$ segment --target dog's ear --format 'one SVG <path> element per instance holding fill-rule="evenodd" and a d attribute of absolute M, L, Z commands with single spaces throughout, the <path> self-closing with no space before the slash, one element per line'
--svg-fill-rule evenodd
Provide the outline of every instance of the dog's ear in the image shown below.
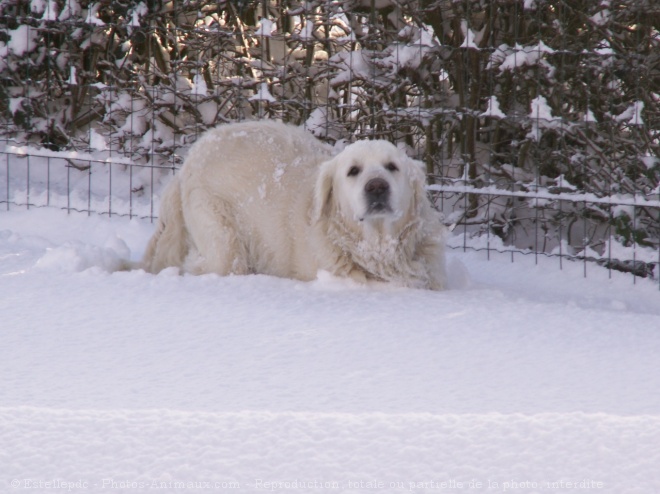
<path fill-rule="evenodd" d="M 333 183 L 336 164 L 335 158 L 323 163 L 320 167 L 319 174 L 315 185 L 312 209 L 312 224 L 318 223 L 323 216 L 328 216 L 331 208 L 333 196 Z"/>
<path fill-rule="evenodd" d="M 420 161 L 410 158 L 408 158 L 410 162 L 409 165 L 411 183 L 413 191 L 413 207 L 415 211 L 419 213 L 424 204 L 428 202 L 428 197 L 426 187 L 426 164 Z"/>

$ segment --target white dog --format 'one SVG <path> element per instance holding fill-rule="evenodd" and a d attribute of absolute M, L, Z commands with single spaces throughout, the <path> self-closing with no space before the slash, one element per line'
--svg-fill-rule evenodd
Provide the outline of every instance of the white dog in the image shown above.
<path fill-rule="evenodd" d="M 172 265 L 192 274 L 217 273 L 221 275 L 258 273 L 308 281 L 315 279 L 319 270 L 365 282 L 369 280 L 391 281 L 406 286 L 439 290 L 445 287 L 443 236 L 444 227 L 430 204 L 424 189 L 425 178 L 422 165 L 387 141 L 358 141 L 333 156 L 333 150 L 302 129 L 271 121 L 223 125 L 206 133 L 193 145 L 181 170 L 168 186 L 162 198 L 159 222 L 145 254 L 144 269 L 155 273 Z"/>

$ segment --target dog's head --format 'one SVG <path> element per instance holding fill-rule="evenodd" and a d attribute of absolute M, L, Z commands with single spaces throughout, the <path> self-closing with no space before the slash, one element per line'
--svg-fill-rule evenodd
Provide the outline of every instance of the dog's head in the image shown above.
<path fill-rule="evenodd" d="M 377 219 L 394 222 L 407 215 L 415 208 L 420 196 L 424 194 L 424 175 L 422 163 L 410 158 L 401 150 L 387 141 L 375 140 L 373 141 L 360 141 L 350 145 L 332 159 L 322 165 L 315 192 L 314 217 L 316 221 L 335 210 L 346 220 L 358 223 L 369 222 Z"/>

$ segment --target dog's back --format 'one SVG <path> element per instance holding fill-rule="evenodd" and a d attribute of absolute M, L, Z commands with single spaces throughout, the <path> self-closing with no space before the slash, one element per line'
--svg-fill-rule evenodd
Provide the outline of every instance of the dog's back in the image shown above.
<path fill-rule="evenodd" d="M 144 259 L 144 266 L 147 271 L 158 272 L 169 266 L 179 266 L 190 272 L 217 272 L 221 274 L 255 272 L 287 277 L 314 278 L 317 269 L 302 273 L 299 265 L 311 267 L 310 252 L 301 251 L 300 237 L 308 236 L 307 228 L 314 184 L 320 163 L 331 157 L 331 148 L 303 129 L 271 121 L 250 122 L 222 125 L 205 133 L 191 148 L 179 174 L 167 188 L 162 198 L 160 217 L 156 232 L 149 243 Z M 205 253 L 200 259 L 194 252 L 189 256 L 191 247 Z M 211 258 L 217 254 L 217 262 Z"/>

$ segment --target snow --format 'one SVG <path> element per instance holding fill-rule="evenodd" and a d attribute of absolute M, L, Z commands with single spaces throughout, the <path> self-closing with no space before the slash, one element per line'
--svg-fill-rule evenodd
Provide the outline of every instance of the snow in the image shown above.
<path fill-rule="evenodd" d="M 605 26 L 610 22 L 611 18 L 611 14 L 609 9 L 604 9 L 597 13 L 590 17 L 589 16 L 589 20 L 597 26 Z"/>
<path fill-rule="evenodd" d="M 22 110 L 22 105 L 25 100 L 26 99 L 22 97 L 19 97 L 15 98 L 8 98 L 9 104 L 9 110 L 12 115 L 15 115 L 17 111 Z"/>
<path fill-rule="evenodd" d="M 300 34 L 299 32 L 300 39 L 305 40 L 314 40 L 314 22 L 312 18 L 306 18 L 304 23 L 300 29 Z"/>
<path fill-rule="evenodd" d="M 479 49 L 477 44 L 475 40 L 475 34 L 472 30 L 467 27 L 467 22 L 463 21 L 462 25 L 462 29 L 465 36 L 464 40 L 460 46 L 460 48 L 473 49 Z"/>
<path fill-rule="evenodd" d="M 89 144 L 90 148 L 99 151 L 104 151 L 108 150 L 107 142 L 104 136 L 100 134 L 94 129 L 90 129 L 89 134 Z"/>
<path fill-rule="evenodd" d="M 583 119 L 585 123 L 598 123 L 598 121 L 593 113 L 591 109 L 587 109 Z"/>
<path fill-rule="evenodd" d="M 196 95 L 205 96 L 208 94 L 208 88 L 205 80 L 203 74 L 195 74 L 193 82 L 192 94 Z"/>
<path fill-rule="evenodd" d="M 8 50 L 14 54 L 14 55 L 19 57 L 31 52 L 38 46 L 37 42 L 39 34 L 37 29 L 33 28 L 26 24 L 22 24 L 14 30 L 9 30 L 8 33 L 10 39 L 7 45 Z"/>
<path fill-rule="evenodd" d="M 105 24 L 98 16 L 98 12 L 102 6 L 100 2 L 92 4 L 89 8 L 85 22 L 86 23 L 100 26 L 104 26 Z"/>
<path fill-rule="evenodd" d="M 498 99 L 494 94 L 488 100 L 488 105 L 487 110 L 479 116 L 485 117 L 500 118 L 506 118 L 506 114 L 501 111 Z"/>
<path fill-rule="evenodd" d="M 631 126 L 644 126 L 644 121 L 642 116 L 642 112 L 644 109 L 644 101 L 636 101 L 628 108 L 624 112 L 614 118 L 620 122 L 624 122 Z"/>
<path fill-rule="evenodd" d="M 531 105 L 532 110 L 530 114 L 530 119 L 541 119 L 551 121 L 556 118 L 552 115 L 552 111 L 548 104 L 546 99 L 542 96 L 538 96 L 532 100 Z"/>
<path fill-rule="evenodd" d="M 370 62 L 374 57 L 374 53 L 368 50 L 356 50 L 354 51 L 346 51 L 338 52 L 329 59 L 330 65 L 337 70 L 336 75 L 334 75 L 330 81 L 331 87 L 335 88 L 343 84 L 348 83 L 353 80 L 369 80 L 375 82 L 375 67 Z M 416 52 L 427 50 L 427 48 L 417 46 Z M 390 66 L 394 59 L 390 59 Z"/>
<path fill-rule="evenodd" d="M 546 187 L 534 185 L 534 191 L 522 190 L 505 190 L 493 185 L 481 187 L 476 187 L 469 185 L 459 185 L 465 182 L 466 178 L 462 178 L 454 184 L 443 185 L 435 184 L 428 187 L 429 190 L 448 193 L 458 193 L 463 194 L 467 193 L 480 194 L 484 195 L 523 198 L 531 200 L 538 199 L 547 200 L 579 202 L 585 202 L 597 204 L 616 205 L 634 207 L 643 206 L 656 208 L 660 208 L 660 200 L 649 199 L 639 196 L 634 196 L 630 194 L 613 194 L 609 196 L 600 197 L 593 193 L 557 193 L 553 192 Z M 658 192 L 649 195 L 650 198 Z"/>
<path fill-rule="evenodd" d="M 643 156 L 639 156 L 640 161 L 643 163 L 646 168 L 650 170 L 660 163 L 660 157 L 658 157 L 647 154 L 647 155 Z M 657 191 L 653 193 L 659 193 Z"/>
<path fill-rule="evenodd" d="M 59 16 L 59 20 L 62 21 L 69 19 L 78 15 L 81 10 L 78 0 L 66 0 L 64 7 L 61 12 Z"/>
<path fill-rule="evenodd" d="M 542 58 L 543 54 L 554 54 L 554 50 L 541 41 L 537 45 L 522 46 L 516 43 L 514 49 L 504 44 L 499 46 L 492 54 L 487 68 L 490 69 L 499 64 L 500 73 L 506 70 L 513 70 L 520 67 L 536 65 Z"/>
<path fill-rule="evenodd" d="M 561 123 L 561 118 L 552 115 L 552 110 L 547 101 L 543 96 L 539 95 L 531 101 L 531 111 L 528 118 L 531 120 L 531 129 L 527 136 L 535 141 L 539 141 L 542 135 L 541 128 L 552 128 Z"/>
<path fill-rule="evenodd" d="M 30 9 L 33 13 L 37 14 L 41 14 L 45 11 L 46 7 L 46 2 L 43 0 L 31 0 L 30 3 Z"/>
<path fill-rule="evenodd" d="M 59 8 L 55 0 L 49 0 L 44 14 L 42 19 L 48 21 L 56 21 L 58 17 L 58 12 Z"/>
<path fill-rule="evenodd" d="M 58 7 L 56 1 L 52 0 L 31 0 L 30 4 L 30 8 L 31 12 L 38 15 L 42 15 L 42 20 L 48 21 L 52 21 L 57 20 L 57 15 Z"/>
<path fill-rule="evenodd" d="M 564 261 L 562 271 L 553 258 L 501 255 L 450 249 L 448 264 L 452 289 L 444 292 L 420 291 L 382 284 L 363 286 L 322 273 L 316 281 L 307 283 L 263 276 L 179 276 L 171 270 L 153 276 L 140 270 L 115 271 L 140 258 L 155 225 L 146 220 L 79 214 L 49 208 L 24 209 L 14 206 L 0 213 L 0 312 L 3 316 L 0 355 L 0 443 L 9 454 L 0 455 L 0 492 L 65 490 L 75 492 L 197 491 L 210 490 L 332 492 L 569 492 L 646 493 L 660 489 L 660 359 L 660 311 L 658 283 L 590 265 L 585 279 L 582 264 Z"/>
<path fill-rule="evenodd" d="M 255 32 L 255 36 L 271 37 L 276 30 L 276 23 L 266 18 L 262 18 L 259 22 L 258 28 Z"/>
<path fill-rule="evenodd" d="M 149 13 L 148 7 L 146 6 L 144 2 L 140 2 L 137 6 L 129 11 L 131 18 L 130 25 L 133 27 L 140 27 L 141 23 L 140 24 L 140 19 L 145 16 Z"/>
<path fill-rule="evenodd" d="M 326 108 L 319 106 L 310 112 L 309 118 L 305 121 L 305 128 L 309 129 L 314 135 L 326 137 L 328 133 L 329 121 L 330 123 L 328 112 Z"/>
<path fill-rule="evenodd" d="M 271 103 L 277 103 L 276 97 L 275 99 L 270 92 L 268 87 L 268 83 L 264 83 L 260 83 L 259 87 L 255 95 L 249 97 L 250 101 L 265 101 Z"/>
<path fill-rule="evenodd" d="M 389 54 L 383 58 L 381 62 L 383 66 L 388 66 L 392 74 L 396 73 L 403 67 L 417 69 L 423 61 L 438 43 L 433 27 L 424 25 L 420 28 L 413 29 L 411 26 L 407 26 L 399 32 L 399 37 L 411 38 L 410 44 L 396 43 L 387 48 Z"/>
<path fill-rule="evenodd" d="M 77 75 L 76 68 L 75 66 L 71 66 L 70 69 L 70 75 L 68 80 L 67 83 L 68 84 L 73 86 L 78 85 Z"/>
<path fill-rule="evenodd" d="M 422 45 L 411 45 L 397 44 L 393 46 L 392 53 L 382 59 L 382 64 L 390 67 L 391 72 L 394 73 L 404 67 L 416 69 L 420 66 L 424 58 L 430 50 L 429 47 Z"/>

